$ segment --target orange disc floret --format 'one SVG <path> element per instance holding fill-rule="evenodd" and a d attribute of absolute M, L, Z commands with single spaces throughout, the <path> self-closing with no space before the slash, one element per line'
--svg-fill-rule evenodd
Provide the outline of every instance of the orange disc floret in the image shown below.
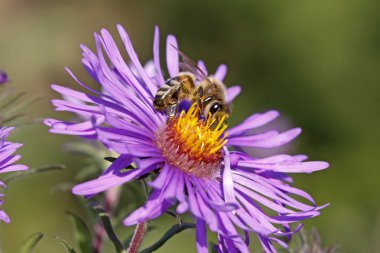
<path fill-rule="evenodd" d="M 170 120 L 166 126 L 157 133 L 157 145 L 162 151 L 167 163 L 175 166 L 181 170 L 192 174 L 198 177 L 211 177 L 219 171 L 222 158 L 222 148 L 226 143 L 227 132 L 225 132 L 227 125 L 223 124 L 224 120 L 223 117 L 214 128 L 215 119 L 209 116 L 207 120 L 200 119 L 200 108 L 194 103 L 187 112 L 183 111 L 176 117 Z"/>

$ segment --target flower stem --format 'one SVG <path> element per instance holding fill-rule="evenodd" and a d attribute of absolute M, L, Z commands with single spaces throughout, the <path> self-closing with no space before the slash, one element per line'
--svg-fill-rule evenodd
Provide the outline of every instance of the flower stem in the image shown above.
<path fill-rule="evenodd" d="M 120 196 L 120 189 L 119 187 L 117 188 L 111 189 L 105 192 L 104 205 L 104 210 L 107 212 L 111 212 L 115 207 L 117 203 Z M 106 231 L 101 221 L 100 221 L 96 224 L 95 229 L 95 239 L 93 243 L 93 249 L 94 253 L 100 253 L 103 246 L 104 240 L 105 235 L 106 237 Z"/>
<path fill-rule="evenodd" d="M 140 247 L 148 227 L 148 221 L 146 221 L 136 225 L 136 228 L 132 239 L 128 250 L 127 252 L 130 253 L 138 253 L 138 251 Z"/>
<path fill-rule="evenodd" d="M 101 222 L 99 222 L 96 224 L 95 231 L 95 239 L 93 243 L 93 252 L 96 253 L 100 253 L 102 246 L 104 237 L 106 233 L 106 232 Z"/>

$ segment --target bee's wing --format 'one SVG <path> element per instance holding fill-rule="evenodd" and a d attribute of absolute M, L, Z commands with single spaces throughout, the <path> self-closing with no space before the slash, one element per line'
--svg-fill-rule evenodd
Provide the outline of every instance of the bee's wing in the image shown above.
<path fill-rule="evenodd" d="M 179 55 L 181 56 L 181 60 L 179 64 L 180 65 L 180 69 L 184 71 L 187 71 L 197 76 L 199 75 L 201 80 L 207 80 L 210 84 L 211 82 L 202 69 L 198 66 L 196 62 L 195 62 L 189 57 L 184 53 L 178 49 L 178 48 L 173 45 L 171 45 L 174 49 L 178 51 Z"/>
<path fill-rule="evenodd" d="M 198 70 L 194 65 L 187 63 L 183 61 L 180 61 L 179 63 L 180 71 L 187 72 L 189 72 L 195 75 L 196 76 L 198 76 Z"/>

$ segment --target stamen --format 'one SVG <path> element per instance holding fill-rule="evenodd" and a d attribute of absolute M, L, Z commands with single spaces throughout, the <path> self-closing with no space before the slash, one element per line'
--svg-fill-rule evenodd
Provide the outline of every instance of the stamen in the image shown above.
<path fill-rule="evenodd" d="M 222 160 L 222 148 L 227 142 L 226 138 L 228 133 L 224 131 L 228 128 L 224 123 L 225 117 L 222 117 L 215 128 L 212 127 L 217 120 L 209 115 L 206 120 L 200 118 L 200 109 L 195 102 L 187 112 L 183 111 L 176 117 L 170 120 L 166 126 L 157 132 L 157 145 L 161 150 L 168 163 L 178 168 L 184 172 L 189 173 L 198 177 L 212 177 L 219 171 Z"/>

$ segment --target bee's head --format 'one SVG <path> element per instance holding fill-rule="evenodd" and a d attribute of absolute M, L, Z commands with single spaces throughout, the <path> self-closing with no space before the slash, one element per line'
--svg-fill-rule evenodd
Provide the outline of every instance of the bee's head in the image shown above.
<path fill-rule="evenodd" d="M 230 105 L 218 100 L 216 100 L 208 104 L 204 109 L 203 114 L 207 119 L 207 117 L 211 117 L 216 120 L 215 121 L 214 126 L 218 125 L 221 120 L 224 120 L 223 124 L 228 124 L 228 119 L 231 112 L 231 107 Z"/>

